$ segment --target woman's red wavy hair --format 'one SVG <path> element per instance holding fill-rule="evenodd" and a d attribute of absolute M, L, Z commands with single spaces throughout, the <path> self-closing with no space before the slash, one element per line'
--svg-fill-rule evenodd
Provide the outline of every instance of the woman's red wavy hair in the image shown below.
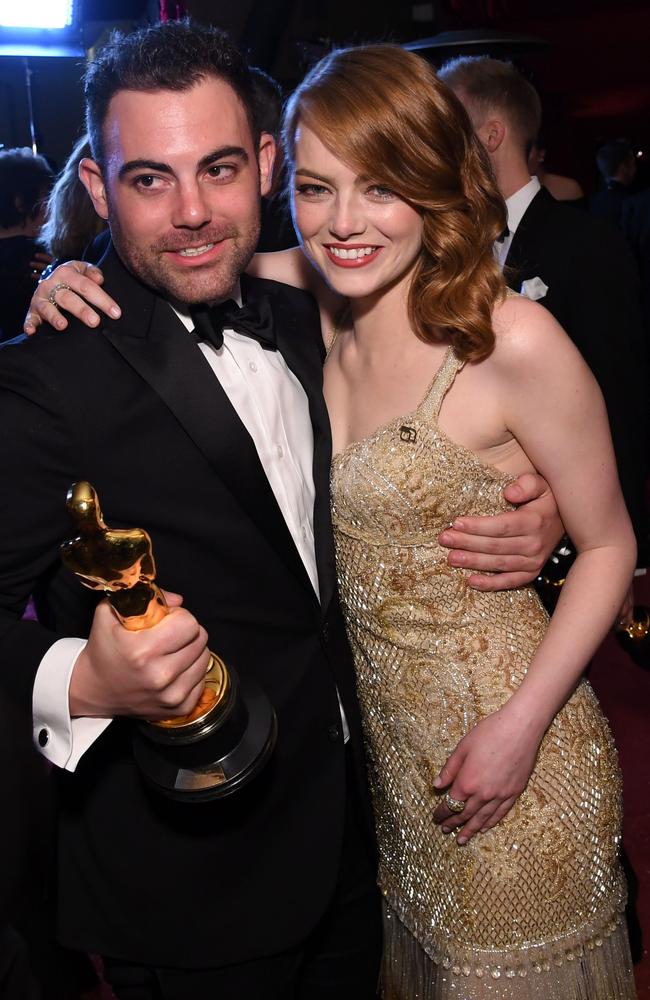
<path fill-rule="evenodd" d="M 408 315 L 418 337 L 427 342 L 449 341 L 460 358 L 476 362 L 490 355 L 494 345 L 491 311 L 505 293 L 505 283 L 493 253 L 493 243 L 506 227 L 506 211 L 486 155 L 457 96 L 438 79 L 433 68 L 420 57 L 395 45 L 378 44 L 334 51 L 319 62 L 290 97 L 285 110 L 283 130 L 284 153 L 290 170 L 294 162 L 296 130 L 300 122 L 310 127 L 331 152 L 355 170 L 390 188 L 422 214 L 423 246 L 410 289 Z"/>

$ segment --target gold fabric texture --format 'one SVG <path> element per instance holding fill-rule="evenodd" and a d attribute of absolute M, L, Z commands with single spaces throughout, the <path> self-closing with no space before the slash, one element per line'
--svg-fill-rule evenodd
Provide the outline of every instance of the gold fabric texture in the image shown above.
<path fill-rule="evenodd" d="M 469 589 L 466 571 L 449 567 L 436 535 L 458 516 L 492 514 L 509 508 L 501 493 L 510 478 L 446 437 L 436 424 L 440 405 L 461 366 L 450 349 L 421 407 L 347 448 L 332 461 L 332 504 L 341 599 L 355 658 L 380 852 L 380 885 L 388 907 L 384 992 L 391 1000 L 478 1000 L 482 997 L 507 1000 L 609 1000 L 635 997 L 626 934 L 620 923 L 626 891 L 618 859 L 621 819 L 621 786 L 617 756 L 610 731 L 588 682 L 582 681 L 545 736 L 531 780 L 510 814 L 491 830 L 460 846 L 431 819 L 439 799 L 432 780 L 463 736 L 481 719 L 499 709 L 517 688 L 544 633 L 548 618 L 532 588 L 492 594 Z"/>

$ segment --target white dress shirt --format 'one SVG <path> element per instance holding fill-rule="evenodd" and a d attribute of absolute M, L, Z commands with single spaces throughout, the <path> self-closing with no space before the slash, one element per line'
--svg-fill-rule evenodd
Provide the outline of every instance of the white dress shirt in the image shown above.
<path fill-rule="evenodd" d="M 529 179 L 531 180 L 506 200 L 508 233 L 502 241 L 496 241 L 494 246 L 495 254 L 499 264 L 503 268 L 515 233 L 525 213 L 533 199 L 541 187 L 539 179 L 535 175 Z"/>
<path fill-rule="evenodd" d="M 219 350 L 203 342 L 199 346 L 230 401 L 252 438 L 265 473 L 317 596 L 319 591 L 313 532 L 314 487 L 312 470 L 313 456 L 313 435 L 307 397 L 299 381 L 290 370 L 279 352 L 265 350 L 256 341 L 230 330 L 224 330 L 224 344 Z M 86 641 L 78 638 L 63 638 L 52 645 L 40 663 L 33 690 L 33 735 L 39 750 L 55 765 L 73 771 L 83 754 L 111 722 L 110 718 L 69 718 L 69 688 L 73 667 Z M 189 313 L 174 310 L 189 331 L 194 328 Z M 348 738 L 347 725 L 341 708 L 344 736 Z"/>

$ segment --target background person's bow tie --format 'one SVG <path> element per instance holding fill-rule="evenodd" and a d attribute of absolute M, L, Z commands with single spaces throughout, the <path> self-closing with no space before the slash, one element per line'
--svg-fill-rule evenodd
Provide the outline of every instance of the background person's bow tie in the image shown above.
<path fill-rule="evenodd" d="M 231 329 L 260 343 L 265 350 L 277 350 L 277 342 L 273 322 L 273 316 L 269 299 L 263 296 L 240 307 L 232 299 L 214 306 L 199 306 L 192 308 L 191 315 L 195 325 L 194 331 L 198 339 L 211 343 L 217 350 L 223 346 L 223 329 Z"/>
<path fill-rule="evenodd" d="M 507 226 L 506 227 L 498 237 L 497 236 L 496 243 L 503 243 L 506 238 L 510 236 L 510 232 Z"/>

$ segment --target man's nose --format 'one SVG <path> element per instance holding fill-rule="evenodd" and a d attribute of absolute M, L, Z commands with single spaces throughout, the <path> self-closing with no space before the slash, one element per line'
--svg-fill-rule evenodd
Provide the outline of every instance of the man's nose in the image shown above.
<path fill-rule="evenodd" d="M 174 227 L 198 229 L 211 221 L 211 208 L 205 192 L 199 182 L 188 182 L 179 184 L 172 221 Z"/>

